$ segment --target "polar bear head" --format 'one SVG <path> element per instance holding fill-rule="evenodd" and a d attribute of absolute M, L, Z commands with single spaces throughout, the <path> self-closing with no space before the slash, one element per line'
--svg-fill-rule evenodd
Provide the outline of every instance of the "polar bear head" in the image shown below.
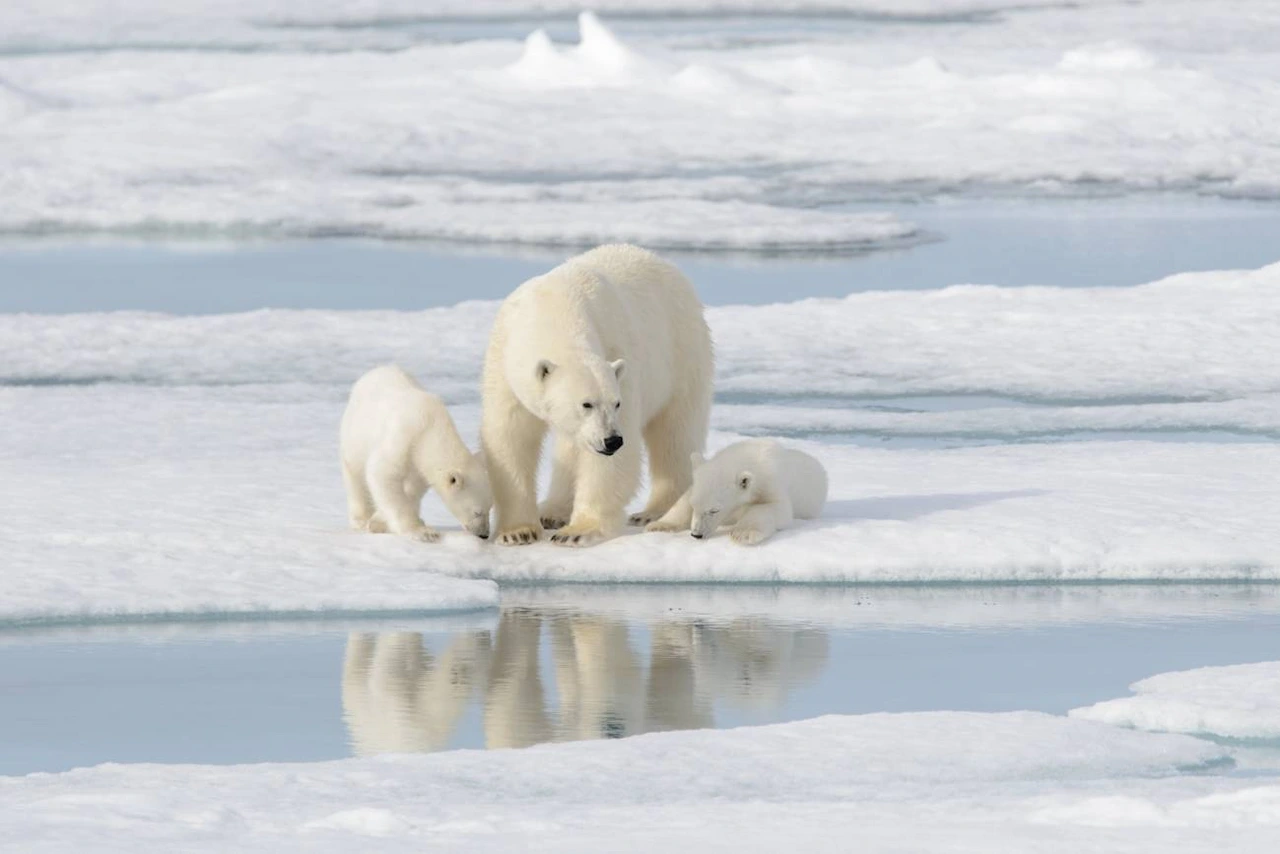
<path fill-rule="evenodd" d="M 449 511 L 469 532 L 481 538 L 488 538 L 490 525 L 490 513 L 493 503 L 493 496 L 484 455 L 481 451 L 470 455 L 461 463 L 439 473 L 432 484 Z"/>
<path fill-rule="evenodd" d="M 735 454 L 721 453 L 707 462 L 701 453 L 695 452 L 691 456 L 693 471 L 693 483 L 689 493 L 692 512 L 691 527 L 692 536 L 700 539 L 714 533 L 720 524 L 729 519 L 733 513 L 754 500 L 756 491 L 756 476 L 751 470 L 739 467 L 742 462 Z"/>
<path fill-rule="evenodd" d="M 624 444 L 620 429 L 620 415 L 624 405 L 620 382 L 625 370 L 625 362 L 621 359 L 608 362 L 602 359 L 590 360 L 580 364 L 560 364 L 544 359 L 536 363 L 535 374 L 542 417 L 562 436 L 570 437 L 582 447 L 606 456 L 616 453 Z"/>

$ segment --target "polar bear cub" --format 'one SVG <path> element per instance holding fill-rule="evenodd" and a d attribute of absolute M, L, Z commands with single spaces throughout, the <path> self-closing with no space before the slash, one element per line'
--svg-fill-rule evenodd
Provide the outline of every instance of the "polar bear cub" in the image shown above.
<path fill-rule="evenodd" d="M 470 453 L 441 399 L 427 392 L 399 366 L 387 365 L 370 370 L 354 384 L 340 427 L 340 453 L 350 521 L 354 529 L 409 535 L 426 542 L 437 542 L 440 534 L 423 523 L 419 515 L 421 500 L 428 489 L 434 487 L 448 509 L 468 531 L 482 538 L 488 538 L 492 495 L 483 455 Z"/>
<path fill-rule="evenodd" d="M 647 527 L 647 531 L 674 531 L 690 529 L 693 537 L 700 539 L 713 534 L 722 525 L 731 526 L 731 539 L 742 545 L 759 544 L 790 524 L 795 518 L 810 519 L 820 516 L 827 497 L 828 480 L 825 468 L 817 459 L 800 451 L 788 448 L 771 439 L 751 439 L 728 445 L 708 461 L 693 453 L 693 485 L 664 516 Z"/>

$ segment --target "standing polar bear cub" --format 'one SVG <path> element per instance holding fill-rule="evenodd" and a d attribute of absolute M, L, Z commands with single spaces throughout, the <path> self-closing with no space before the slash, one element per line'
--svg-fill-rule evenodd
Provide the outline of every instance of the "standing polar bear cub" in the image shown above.
<path fill-rule="evenodd" d="M 354 529 L 410 535 L 427 542 L 439 540 L 439 533 L 424 524 L 419 515 L 421 501 L 428 488 L 434 488 L 451 513 L 470 532 L 484 539 L 488 536 L 492 495 L 482 455 L 473 455 L 459 437 L 455 424 L 441 400 L 423 389 L 412 377 L 395 365 L 387 365 L 370 370 L 354 384 L 341 424 L 340 451 L 343 476 L 347 494 L 350 521 Z"/>
<path fill-rule="evenodd" d="M 616 535 L 623 526 L 625 508 L 637 490 L 641 474 L 641 439 L 648 450 L 652 490 L 646 508 L 630 521 L 641 525 L 664 514 L 691 484 L 691 454 L 704 446 L 712 395 L 713 361 L 711 342 L 702 307 L 691 284 L 672 264 L 636 246 L 612 245 L 593 249 L 520 286 L 504 301 L 493 328 L 484 364 L 482 442 L 494 491 L 498 542 L 509 545 L 538 541 L 544 528 L 558 529 L 551 539 L 565 545 L 587 546 Z M 549 427 L 554 434 L 554 462 L 549 496 L 539 507 L 536 500 L 536 476 L 543 437 Z"/>
<path fill-rule="evenodd" d="M 694 454 L 693 486 L 665 516 L 648 526 L 647 531 L 673 531 L 691 529 L 695 539 L 710 536 L 722 525 L 731 526 L 731 538 L 743 546 L 759 544 L 790 524 L 794 518 L 811 519 L 820 516 L 827 497 L 828 481 L 825 469 L 817 459 L 769 439 L 752 439 L 731 444 L 707 461 Z"/>

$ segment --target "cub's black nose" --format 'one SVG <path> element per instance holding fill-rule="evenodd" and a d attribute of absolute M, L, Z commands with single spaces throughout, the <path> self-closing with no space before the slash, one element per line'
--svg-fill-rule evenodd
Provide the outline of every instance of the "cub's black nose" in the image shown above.
<path fill-rule="evenodd" d="M 612 435 L 605 439 L 603 443 L 604 453 L 611 456 L 623 447 L 624 441 L 620 435 Z"/>

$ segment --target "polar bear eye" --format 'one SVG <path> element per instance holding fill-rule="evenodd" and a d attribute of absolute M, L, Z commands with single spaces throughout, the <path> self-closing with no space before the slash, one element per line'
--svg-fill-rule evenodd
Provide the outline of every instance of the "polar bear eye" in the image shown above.
<path fill-rule="evenodd" d="M 589 410 L 593 409 L 593 405 L 589 402 L 583 402 L 581 407 L 585 410 Z"/>

